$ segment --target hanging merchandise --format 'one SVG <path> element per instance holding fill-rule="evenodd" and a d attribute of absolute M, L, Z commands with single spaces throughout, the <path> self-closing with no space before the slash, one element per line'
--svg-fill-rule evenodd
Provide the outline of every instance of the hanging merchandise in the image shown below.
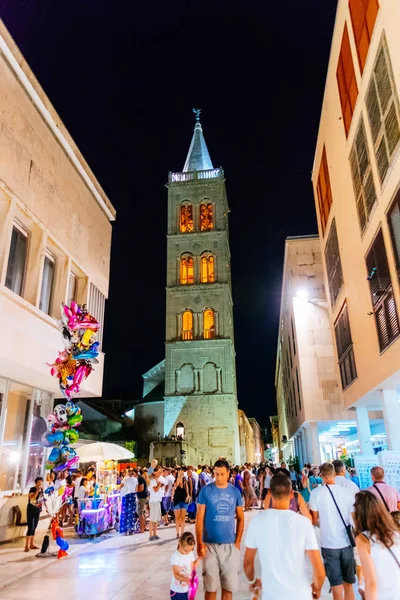
<path fill-rule="evenodd" d="M 61 308 L 62 319 L 60 326 L 65 347 L 53 364 L 49 365 L 51 369 L 51 374 L 59 379 L 60 389 L 67 402 L 56 406 L 53 411 L 48 417 L 48 429 L 42 436 L 41 441 L 43 446 L 52 448 L 46 466 L 56 472 L 71 468 L 78 462 L 79 458 L 71 445 L 77 442 L 79 435 L 77 429 L 82 421 L 81 409 L 72 400 L 73 396 L 79 393 L 81 382 L 90 375 L 94 365 L 98 363 L 99 345 L 96 341 L 97 333 L 100 327 L 98 321 L 88 313 L 86 306 L 72 302 L 70 307 L 63 304 Z"/>

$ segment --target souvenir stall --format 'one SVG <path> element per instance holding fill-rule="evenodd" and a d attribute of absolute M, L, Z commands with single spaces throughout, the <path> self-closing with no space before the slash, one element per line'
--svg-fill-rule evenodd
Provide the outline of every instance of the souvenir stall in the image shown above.
<path fill-rule="evenodd" d="M 79 518 L 77 528 L 77 535 L 98 535 L 113 528 L 117 528 L 120 511 L 120 496 L 117 486 L 117 460 L 127 460 L 133 458 L 133 454 L 121 446 L 103 442 L 95 442 L 79 448 L 80 463 L 96 463 L 96 483 L 94 495 L 84 500 L 78 500 Z"/>

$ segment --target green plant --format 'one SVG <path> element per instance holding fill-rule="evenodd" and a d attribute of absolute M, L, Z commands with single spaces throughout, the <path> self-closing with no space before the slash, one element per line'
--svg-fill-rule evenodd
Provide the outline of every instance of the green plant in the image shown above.
<path fill-rule="evenodd" d="M 125 449 L 129 450 L 130 452 L 135 453 L 135 446 L 136 442 L 134 441 L 125 441 L 124 444 Z"/>
<path fill-rule="evenodd" d="M 354 467 L 354 460 L 347 455 L 342 454 L 340 457 L 340 460 L 345 464 L 346 468 L 350 468 Z"/>
<path fill-rule="evenodd" d="M 300 472 L 300 461 L 298 456 L 292 457 L 294 456 L 290 455 L 288 460 L 287 461 L 288 466 L 291 467 L 293 466 L 295 471 L 298 473 Z"/>

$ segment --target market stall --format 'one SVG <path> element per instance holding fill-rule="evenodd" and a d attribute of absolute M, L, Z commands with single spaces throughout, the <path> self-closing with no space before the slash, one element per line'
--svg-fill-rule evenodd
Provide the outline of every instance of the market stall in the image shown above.
<path fill-rule="evenodd" d="M 96 484 L 93 496 L 77 502 L 79 518 L 77 528 L 78 535 L 97 535 L 114 528 L 118 527 L 120 508 L 120 496 L 117 486 L 117 460 L 128 460 L 135 457 L 131 452 L 116 444 L 97 442 L 90 444 L 86 444 L 78 449 L 80 463 L 96 463 Z"/>

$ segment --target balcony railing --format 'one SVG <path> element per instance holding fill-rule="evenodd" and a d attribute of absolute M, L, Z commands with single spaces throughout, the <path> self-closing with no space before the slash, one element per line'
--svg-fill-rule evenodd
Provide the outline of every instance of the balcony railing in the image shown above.
<path fill-rule="evenodd" d="M 224 173 L 222 168 L 216 168 L 214 169 L 205 170 L 182 172 L 170 172 L 168 179 L 169 183 L 187 182 L 197 180 L 205 180 L 219 178 L 223 178 Z"/>

